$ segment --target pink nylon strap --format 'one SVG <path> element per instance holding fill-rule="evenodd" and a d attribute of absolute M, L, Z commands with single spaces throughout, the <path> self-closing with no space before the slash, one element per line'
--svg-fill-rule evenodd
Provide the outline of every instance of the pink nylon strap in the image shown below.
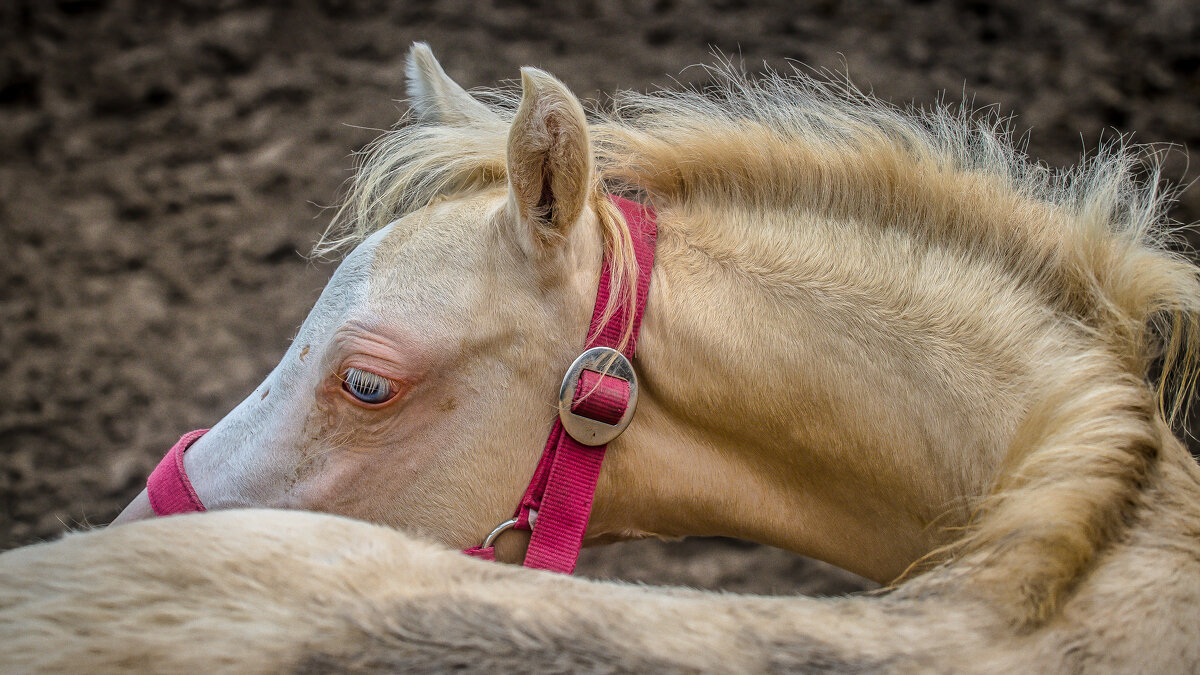
<path fill-rule="evenodd" d="M 533 529 L 524 564 L 528 567 L 570 573 L 574 571 L 588 521 L 606 446 L 586 446 L 574 440 L 556 418 L 539 464 L 514 516 L 517 529 Z M 628 316 L 627 306 L 622 302 L 607 323 L 602 320 L 609 303 L 612 283 L 612 273 L 608 256 L 604 258 L 586 349 L 598 346 L 617 348 L 626 328 L 631 325 L 631 336 L 622 353 L 632 359 L 649 289 L 657 234 L 655 217 L 652 208 L 615 196 L 610 196 L 628 224 L 638 265 L 635 312 L 633 318 Z M 574 412 L 611 424 L 621 418 L 629 399 L 629 382 L 585 369 L 574 394 L 572 408 Z M 475 547 L 464 552 L 469 555 L 494 560 L 494 548 Z"/>
<path fill-rule="evenodd" d="M 150 475 L 147 482 L 147 491 L 150 503 L 156 515 L 161 516 L 190 512 L 201 512 L 206 510 L 187 477 L 184 469 L 183 456 L 187 449 L 209 430 L 201 429 L 183 435 L 162 459 Z"/>
<path fill-rule="evenodd" d="M 617 425 L 624 413 L 630 397 L 630 386 L 628 381 L 590 370 L 583 370 L 573 397 L 571 409 L 574 413 L 612 425 Z"/>

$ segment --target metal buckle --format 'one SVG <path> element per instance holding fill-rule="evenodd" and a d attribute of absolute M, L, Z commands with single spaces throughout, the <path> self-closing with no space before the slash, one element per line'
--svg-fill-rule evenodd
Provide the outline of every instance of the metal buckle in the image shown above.
<path fill-rule="evenodd" d="M 604 347 L 594 347 L 583 352 L 570 366 L 563 380 L 559 395 L 559 417 L 565 431 L 579 443 L 589 446 L 599 446 L 607 444 L 618 436 L 627 428 L 635 412 L 638 396 L 638 384 L 632 365 L 624 355 L 615 349 Z M 584 369 L 626 380 L 630 387 L 628 404 L 620 420 L 614 425 L 609 424 L 576 414 L 571 409 L 578 382 Z"/>

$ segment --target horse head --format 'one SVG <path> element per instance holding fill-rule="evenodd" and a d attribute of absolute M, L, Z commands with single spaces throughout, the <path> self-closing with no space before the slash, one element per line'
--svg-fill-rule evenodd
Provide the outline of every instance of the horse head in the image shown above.
<path fill-rule="evenodd" d="M 364 166 L 353 194 L 360 202 L 346 230 L 328 232 L 325 242 L 359 241 L 341 263 L 279 363 L 260 386 L 183 454 L 184 468 L 197 497 L 207 509 L 265 506 L 330 512 L 401 527 L 461 548 L 475 544 L 512 510 L 539 458 L 562 374 L 583 345 L 603 252 L 620 232 L 611 204 L 598 188 L 584 110 L 564 84 L 536 68 L 522 70 L 522 96 L 515 112 L 498 112 L 473 98 L 447 76 L 425 45 L 414 46 L 407 66 L 415 120 L 403 132 L 409 138 L 426 134 L 421 153 Z M 468 156 L 470 145 L 454 139 L 508 140 L 502 166 L 480 166 Z M 115 522 L 153 515 L 145 490 Z M 473 168 L 455 173 L 456 163 Z"/>

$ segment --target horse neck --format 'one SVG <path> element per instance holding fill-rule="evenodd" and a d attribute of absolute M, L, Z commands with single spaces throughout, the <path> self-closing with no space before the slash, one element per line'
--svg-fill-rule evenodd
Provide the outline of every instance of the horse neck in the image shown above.
<path fill-rule="evenodd" d="M 913 561 L 944 541 L 943 533 L 967 521 L 970 497 L 986 492 L 1022 406 L 975 356 L 963 335 L 947 336 L 938 297 L 902 251 L 907 243 L 843 223 L 825 222 L 795 211 L 740 211 L 699 207 L 662 209 L 657 260 L 636 359 L 643 393 L 633 426 L 610 448 L 588 532 L 592 541 L 641 536 L 724 535 L 755 540 L 817 557 L 880 581 L 891 581 Z"/>

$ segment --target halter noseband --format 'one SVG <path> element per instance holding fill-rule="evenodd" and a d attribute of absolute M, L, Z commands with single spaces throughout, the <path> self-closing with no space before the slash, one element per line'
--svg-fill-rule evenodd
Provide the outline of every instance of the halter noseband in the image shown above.
<path fill-rule="evenodd" d="M 638 268 L 634 314 L 629 316 L 628 306 L 621 302 L 605 321 L 612 287 L 612 268 L 608 254 L 604 256 L 593 314 L 584 351 L 569 367 L 559 392 L 558 414 L 536 470 L 512 518 L 494 528 L 481 545 L 465 550 L 465 554 L 494 561 L 494 541 L 507 529 L 533 530 L 524 566 L 570 574 L 574 570 L 582 544 L 607 443 L 622 433 L 633 418 L 638 395 L 638 382 L 631 363 L 649 289 L 657 236 L 656 216 L 651 208 L 613 195 L 608 196 L 628 223 Z M 158 516 L 206 510 L 184 472 L 183 455 L 208 429 L 187 432 L 166 454 L 147 480 L 147 492 L 153 510 Z M 621 350 L 617 350 L 628 329 L 628 339 Z"/>
<path fill-rule="evenodd" d="M 193 443 L 206 433 L 209 429 L 201 429 L 186 433 L 173 445 L 149 476 L 147 482 L 147 494 L 153 510 L 159 516 L 206 510 L 187 477 L 183 462 L 183 454 Z"/>

